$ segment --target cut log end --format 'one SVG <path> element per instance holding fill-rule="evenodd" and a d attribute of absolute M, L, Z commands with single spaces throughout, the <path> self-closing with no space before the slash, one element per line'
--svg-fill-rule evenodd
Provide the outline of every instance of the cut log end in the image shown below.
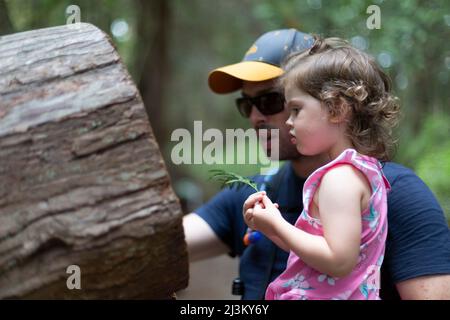
<path fill-rule="evenodd" d="M 0 298 L 113 299 L 117 298 L 168 299 L 172 297 L 172 293 L 186 287 L 188 279 L 188 260 L 182 225 L 182 212 L 177 198 L 171 188 L 168 175 L 141 99 L 136 87 L 107 36 L 93 25 L 81 24 L 77 28 L 66 26 L 37 30 L 0 37 Z M 72 274 L 67 272 L 67 268 L 74 265 L 80 268 L 81 289 L 69 288 L 68 282 Z"/>

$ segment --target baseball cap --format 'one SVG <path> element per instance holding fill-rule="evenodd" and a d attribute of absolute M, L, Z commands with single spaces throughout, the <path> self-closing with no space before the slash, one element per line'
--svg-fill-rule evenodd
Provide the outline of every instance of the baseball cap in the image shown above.
<path fill-rule="evenodd" d="M 312 47 L 314 40 L 313 36 L 301 32 L 295 29 L 281 29 L 268 32 L 259 37 L 246 53 L 242 61 L 238 63 L 222 67 L 214 70 L 209 74 L 208 83 L 212 91 L 223 94 L 232 92 L 241 88 L 243 81 L 260 81 L 269 80 L 280 76 L 283 72 L 281 65 L 284 59 L 290 54 L 297 51 L 301 51 Z"/>

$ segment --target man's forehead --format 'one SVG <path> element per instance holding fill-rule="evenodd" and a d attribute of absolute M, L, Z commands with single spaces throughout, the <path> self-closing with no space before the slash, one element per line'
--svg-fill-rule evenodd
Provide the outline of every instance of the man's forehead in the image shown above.
<path fill-rule="evenodd" d="M 274 80 L 266 80 L 268 81 L 254 82 L 244 81 L 243 83 L 242 90 L 242 94 L 248 96 L 255 96 L 272 91 L 276 90 L 276 81 Z"/>

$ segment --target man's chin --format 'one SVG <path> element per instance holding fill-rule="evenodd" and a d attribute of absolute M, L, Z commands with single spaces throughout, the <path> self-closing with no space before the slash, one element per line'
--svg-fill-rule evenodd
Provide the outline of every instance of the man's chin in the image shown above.
<path fill-rule="evenodd" d="M 272 152 L 272 150 L 270 146 L 269 146 L 265 148 L 265 152 L 268 159 L 272 161 L 281 161 L 292 160 L 296 160 L 302 157 L 302 155 L 296 150 L 279 150 L 278 154 L 277 152 Z M 273 158 L 275 157 L 276 159 Z"/>

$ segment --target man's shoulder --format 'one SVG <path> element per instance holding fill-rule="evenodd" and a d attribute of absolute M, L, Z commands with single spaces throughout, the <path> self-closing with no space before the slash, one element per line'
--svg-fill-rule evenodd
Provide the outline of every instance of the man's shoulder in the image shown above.
<path fill-rule="evenodd" d="M 428 187 L 420 177 L 411 169 L 400 164 L 393 162 L 385 162 L 382 169 L 385 176 L 389 182 L 392 188 L 392 191 L 396 190 L 397 192 L 404 191 L 411 191 L 415 189 L 421 190 L 425 190 L 430 191 Z"/>
<path fill-rule="evenodd" d="M 395 181 L 396 179 L 407 176 L 413 176 L 418 178 L 418 177 L 415 172 L 411 169 L 400 164 L 393 162 L 384 162 L 382 168 L 383 172 L 386 177 L 391 183 Z"/>
<path fill-rule="evenodd" d="M 392 162 L 386 162 L 383 167 L 383 171 L 391 186 L 391 190 L 388 195 L 388 208 L 393 222 L 396 217 L 403 216 L 409 219 L 422 219 L 424 213 L 426 212 L 428 218 L 434 217 L 443 221 L 443 211 L 433 193 L 421 178 L 412 170 L 400 164 Z"/>

